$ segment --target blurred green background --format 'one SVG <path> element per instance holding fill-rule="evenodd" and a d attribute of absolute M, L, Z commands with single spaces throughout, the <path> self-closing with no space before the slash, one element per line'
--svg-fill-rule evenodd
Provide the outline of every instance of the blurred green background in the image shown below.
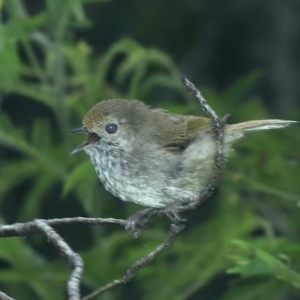
<path fill-rule="evenodd" d="M 81 126 L 82 117 L 98 100 L 110 98 L 139 99 L 155 107 L 164 107 L 175 113 L 202 114 L 199 104 L 187 93 L 180 80 L 182 73 L 194 82 L 220 116 L 232 113 L 231 123 L 253 119 L 278 118 L 299 120 L 300 94 L 300 1 L 276 1 L 158 0 L 147 1 L 127 0 L 104 1 L 90 0 L 53 0 L 43 1 L 1 0 L 0 5 L 1 14 L 0 35 L 0 193 L 1 223 L 27 222 L 36 218 L 58 218 L 79 216 L 126 218 L 142 207 L 122 202 L 105 191 L 98 180 L 87 156 L 83 153 L 73 156 L 68 155 L 85 137 L 67 135 L 70 130 Z M 104 294 L 101 299 L 153 299 L 160 300 L 177 299 L 234 300 L 269 299 L 287 300 L 300 299 L 300 219 L 299 215 L 300 169 L 300 128 L 296 125 L 283 130 L 250 134 L 235 146 L 235 151 L 223 171 L 221 184 L 215 195 L 198 210 L 187 215 L 189 221 L 186 228 L 173 245 L 126 286 Z M 121 228 L 111 225 L 97 227 L 73 225 L 57 229 L 73 249 L 82 255 L 85 265 L 82 283 L 82 294 L 86 294 L 111 281 L 122 277 L 127 267 L 149 252 L 165 238 L 169 220 L 163 220 L 146 230 L 140 239 L 134 240 Z M 0 238 L 0 290 L 17 299 L 67 299 L 66 282 L 70 273 L 67 263 L 43 236 L 36 235 L 20 238 Z"/>

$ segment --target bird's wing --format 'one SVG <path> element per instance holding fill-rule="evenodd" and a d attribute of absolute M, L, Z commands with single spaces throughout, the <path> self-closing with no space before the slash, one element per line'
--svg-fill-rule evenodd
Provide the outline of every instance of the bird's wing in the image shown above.
<path fill-rule="evenodd" d="M 213 128 L 213 124 L 212 120 L 208 118 L 200 117 L 188 116 L 187 119 L 187 128 L 186 126 L 187 138 L 189 142 L 191 142 L 198 137 L 208 132 L 209 131 Z"/>
<path fill-rule="evenodd" d="M 166 111 L 159 109 L 160 120 L 156 122 L 159 126 L 156 130 L 156 136 L 155 138 L 158 144 L 162 146 L 166 151 L 176 154 L 176 153 L 180 153 L 186 149 L 189 145 L 192 142 L 198 137 L 212 129 L 212 121 L 208 118 L 199 117 L 195 116 L 186 116 L 171 114 Z M 155 109 L 157 111 L 159 110 Z"/>

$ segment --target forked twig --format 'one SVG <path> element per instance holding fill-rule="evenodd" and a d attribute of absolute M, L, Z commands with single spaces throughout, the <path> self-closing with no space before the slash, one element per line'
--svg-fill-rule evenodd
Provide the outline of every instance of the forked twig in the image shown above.
<path fill-rule="evenodd" d="M 46 235 L 48 242 L 52 243 L 56 247 L 57 247 L 60 253 L 67 258 L 69 264 L 73 269 L 73 271 L 68 282 L 68 295 L 70 300 L 80 300 L 80 291 L 79 289 L 81 277 L 83 270 L 84 264 L 82 259 L 79 254 L 75 253 L 65 241 L 43 220 L 36 220 L 35 222 L 36 226 L 40 231 Z"/>
<path fill-rule="evenodd" d="M 94 225 L 107 224 L 117 224 L 125 227 L 126 220 L 109 218 L 105 219 L 101 218 L 86 218 L 79 217 L 75 218 L 56 219 L 48 220 L 39 219 L 26 223 L 17 223 L 9 225 L 0 225 L 0 237 L 25 236 L 40 233 L 44 234 L 47 238 L 48 242 L 52 243 L 67 260 L 69 264 L 73 269 L 69 279 L 67 288 L 69 300 L 80 300 L 80 289 L 79 289 L 84 265 L 82 259 L 79 254 L 75 253 L 63 239 L 51 226 L 55 226 L 71 224 L 90 224 Z M 14 300 L 5 294 L 0 292 L 0 300 Z"/>

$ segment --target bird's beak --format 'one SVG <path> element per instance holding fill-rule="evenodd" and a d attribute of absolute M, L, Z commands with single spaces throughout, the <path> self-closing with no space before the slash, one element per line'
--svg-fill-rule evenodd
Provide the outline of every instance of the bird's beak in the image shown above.
<path fill-rule="evenodd" d="M 70 131 L 70 134 L 79 133 L 83 133 L 87 134 L 87 140 L 80 145 L 76 148 L 70 153 L 72 155 L 77 153 L 82 150 L 86 147 L 93 144 L 101 139 L 100 138 L 96 133 L 90 133 L 86 127 L 79 127 L 81 128 L 74 129 Z"/>
<path fill-rule="evenodd" d="M 84 148 L 87 144 L 87 142 L 85 142 L 83 143 L 74 149 L 70 154 L 71 155 L 73 155 L 79 152 L 84 149 Z"/>
<path fill-rule="evenodd" d="M 77 128 L 70 131 L 69 134 L 80 133 L 88 133 L 88 131 L 86 127 L 79 127 L 81 128 Z"/>
<path fill-rule="evenodd" d="M 88 132 L 87 128 L 85 127 L 79 127 L 81 128 L 77 128 L 70 131 L 69 134 L 82 133 L 83 133 L 87 134 Z M 87 142 L 86 141 L 80 145 L 73 150 L 70 154 L 71 155 L 75 154 L 80 151 L 86 146 Z"/>

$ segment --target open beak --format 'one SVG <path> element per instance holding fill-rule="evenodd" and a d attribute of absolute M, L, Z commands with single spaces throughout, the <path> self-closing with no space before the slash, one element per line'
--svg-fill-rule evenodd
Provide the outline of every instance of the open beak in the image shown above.
<path fill-rule="evenodd" d="M 95 133 L 87 131 L 89 130 L 85 127 L 79 127 L 81 128 L 74 129 L 70 131 L 70 134 L 79 133 L 83 133 L 87 134 L 87 138 L 85 142 L 84 142 L 76 148 L 70 153 L 71 155 L 75 154 L 80 151 L 84 149 L 86 147 L 90 145 L 92 145 L 100 140 L 100 137 Z"/>

